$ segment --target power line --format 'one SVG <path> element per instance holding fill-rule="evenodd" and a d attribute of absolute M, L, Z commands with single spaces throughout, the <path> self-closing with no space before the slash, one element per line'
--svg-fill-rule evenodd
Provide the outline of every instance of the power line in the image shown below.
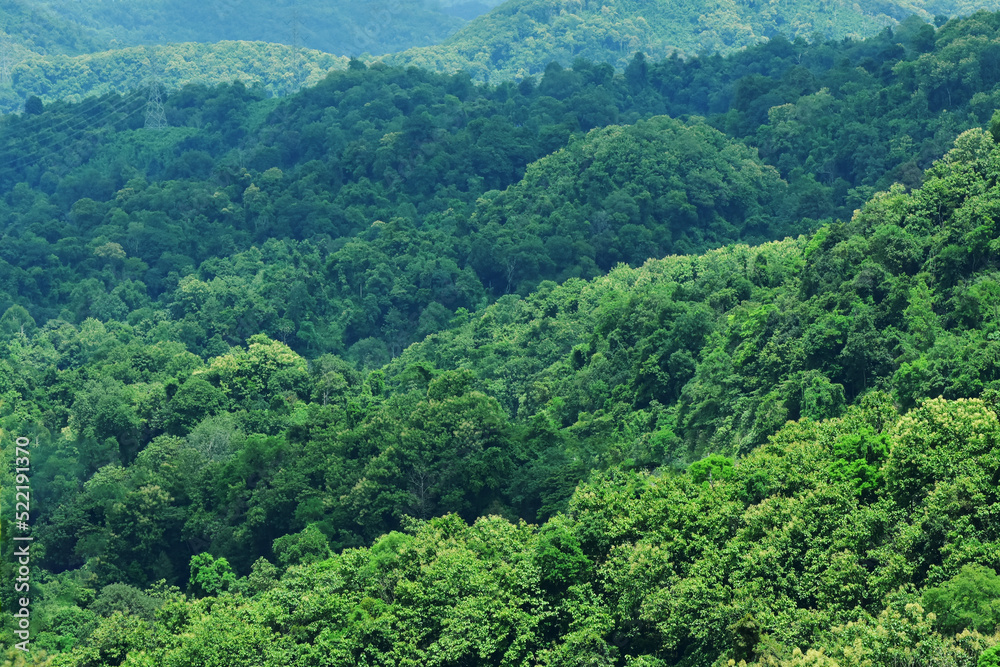
<path fill-rule="evenodd" d="M 8 151 L 17 153 L 18 157 L 10 160 L 0 159 L 0 163 L 7 167 L 16 169 L 30 166 L 51 155 L 57 150 L 66 148 L 83 137 L 89 131 L 104 124 L 109 118 L 124 113 L 129 105 L 136 100 L 123 98 L 118 105 L 113 105 L 111 110 L 94 119 L 77 117 L 60 123 L 58 125 L 46 128 L 50 131 L 69 131 L 68 135 L 60 139 L 41 144 L 29 152 L 8 148 Z M 126 120 L 144 110 L 145 105 L 141 103 L 120 118 L 120 122 Z M 104 100 L 92 102 L 87 111 L 94 108 Z"/>
<path fill-rule="evenodd" d="M 86 118 L 81 119 L 81 117 L 89 113 L 94 109 L 107 103 L 106 100 L 100 97 L 92 97 L 76 104 L 75 115 L 65 119 L 53 125 L 45 125 L 45 128 L 49 133 L 61 131 L 65 127 L 71 125 L 80 125 L 82 119 L 84 123 L 88 122 Z M 69 103 L 63 103 L 68 105 Z"/>
<path fill-rule="evenodd" d="M 74 132 L 81 129 L 86 130 L 90 126 L 95 126 L 99 125 L 112 116 L 120 112 L 122 107 L 127 106 L 128 102 L 126 97 L 121 97 L 117 104 L 102 98 L 95 98 L 76 104 L 75 115 L 51 125 L 46 124 L 42 129 L 46 130 L 49 135 L 65 131 Z M 111 109 L 95 119 L 86 117 L 90 112 L 105 105 L 110 105 Z"/>
<path fill-rule="evenodd" d="M 11 161 L 3 161 L 6 167 L 18 169 L 31 166 L 52 155 L 57 151 L 67 148 L 72 144 L 85 136 L 87 132 L 94 128 L 86 126 L 77 126 L 74 133 L 58 141 L 54 141 L 40 146 L 30 153 L 21 153 L 19 157 Z M 139 105 L 120 119 L 124 121 L 143 110 L 144 105 Z M 99 119 L 94 125 L 98 125 L 111 116 L 120 113 L 122 109 L 115 109 Z"/>

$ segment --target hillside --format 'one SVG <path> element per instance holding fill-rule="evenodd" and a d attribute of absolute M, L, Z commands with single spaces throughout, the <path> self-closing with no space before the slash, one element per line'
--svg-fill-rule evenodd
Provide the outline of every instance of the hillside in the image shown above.
<path fill-rule="evenodd" d="M 813 236 L 750 248 L 738 246 L 696 257 L 680 256 L 649 262 L 639 270 L 620 268 L 589 284 L 572 280 L 558 287 L 550 282 L 523 302 L 505 299 L 466 326 L 437 334 L 411 347 L 389 367 L 389 383 L 413 364 L 426 363 L 440 369 L 467 369 L 480 379 L 480 388 L 497 396 L 512 415 L 529 422 L 544 418 L 578 439 L 594 430 L 601 415 L 598 442 L 627 437 L 633 419 L 659 428 L 654 437 L 635 439 L 633 453 L 620 453 L 639 462 L 645 457 L 689 460 L 710 452 L 747 453 L 761 443 L 788 419 L 831 417 L 873 388 L 890 392 L 899 407 L 909 410 L 926 396 L 973 397 L 1000 385 L 991 360 L 996 353 L 991 315 L 982 309 L 991 298 L 995 267 L 987 240 L 994 237 L 991 223 L 972 214 L 994 197 L 988 163 L 994 139 L 978 129 L 961 135 L 956 147 L 926 175 L 924 189 L 906 195 L 901 185 L 878 195 L 848 222 L 823 227 Z M 930 212 L 923 197 L 930 192 L 950 204 Z M 516 350 L 522 359 L 515 374 L 504 360 Z"/>
<path fill-rule="evenodd" d="M 550 69 L 537 85 L 473 86 L 467 78 L 354 63 L 288 100 L 269 98 L 263 88 L 193 85 L 164 97 L 166 131 L 144 131 L 145 97 L 111 95 L 77 104 L 53 103 L 0 123 L 0 187 L 4 189 L 0 289 L 41 322 L 57 316 L 76 324 L 90 317 L 127 320 L 133 310 L 170 308 L 194 353 L 204 354 L 211 339 L 237 345 L 257 331 L 285 341 L 303 354 L 336 353 L 377 366 L 457 315 L 510 292 L 526 294 L 544 281 L 597 276 L 624 260 L 639 265 L 646 257 L 800 234 L 836 217 L 846 218 L 874 192 L 897 181 L 919 187 L 925 169 L 962 130 L 989 122 L 1000 87 L 1000 70 L 988 68 L 1000 17 L 986 13 L 942 27 L 918 50 L 883 35 L 860 43 L 794 44 L 777 40 L 725 58 L 636 62 L 624 76 L 581 60 L 575 70 Z M 244 254 L 268 244 L 316 259 L 298 266 L 281 291 L 250 289 L 259 260 Z M 54 283 L 28 271 L 19 258 L 52 256 L 62 278 Z M 177 281 L 189 274 L 221 291 L 211 299 L 187 300 Z M 106 243 L 119 244 L 128 255 L 122 266 L 87 256 Z M 113 276 L 140 282 L 144 297 L 126 297 Z M 297 283 L 314 297 L 290 307 L 286 291 Z M 702 116 L 688 121 L 639 122 L 663 114 Z M 220 298 L 240 316 L 220 318 L 211 313 Z M 81 284 L 69 300 L 58 282 L 71 279 Z M 955 66 L 966 61 L 980 63 L 971 73 Z M 224 286 L 220 272 L 244 284 Z"/>
<path fill-rule="evenodd" d="M 477 81 L 517 80 L 542 73 L 551 60 L 566 66 L 579 57 L 623 68 L 638 50 L 657 59 L 676 53 L 688 56 L 700 53 L 729 53 L 782 34 L 789 39 L 822 37 L 828 39 L 870 36 L 915 14 L 926 20 L 947 10 L 947 16 L 968 15 L 977 10 L 1000 8 L 995 2 L 983 4 L 925 2 L 904 0 L 864 3 L 804 1 L 771 3 L 765 6 L 755 2 L 714 2 L 707 3 L 624 0 L 597 2 L 589 0 L 510 0 L 475 20 L 438 45 L 413 49 L 385 57 L 385 62 L 411 64 L 439 71 L 468 71 Z"/>
<path fill-rule="evenodd" d="M 493 82 L 541 74 L 553 60 L 565 66 L 580 58 L 624 68 L 638 50 L 656 59 L 670 53 L 685 55 L 738 50 L 781 35 L 797 39 L 860 37 L 903 22 L 902 30 L 910 33 L 932 17 L 940 25 L 947 16 L 967 14 L 984 7 L 957 3 L 877 3 L 869 5 L 786 3 L 760 13 L 752 4 L 725 4 L 708 13 L 701 6 L 623 1 L 602 5 L 512 0 L 498 7 L 498 1 L 400 5 L 374 0 L 354 5 L 304 2 L 268 3 L 259 7 L 237 0 L 216 5 L 153 2 L 141 4 L 103 0 L 85 5 L 65 0 L 28 4 L 11 0 L 0 4 L 0 31 L 9 77 L 0 77 L 0 111 L 19 111 L 28 97 L 37 95 L 47 102 L 127 90 L 148 66 L 147 52 L 133 48 L 138 45 L 154 46 L 159 59 L 186 61 L 161 75 L 168 89 L 196 80 L 210 85 L 237 77 L 247 83 L 260 83 L 271 93 L 284 93 L 315 80 L 333 58 L 385 54 L 382 60 L 390 64 L 415 65 L 440 72 L 468 71 L 475 80 Z M 297 48 L 294 56 L 276 54 L 283 50 L 280 44 Z M 199 54 L 206 54 L 203 64 L 192 64 Z M 428 46 L 405 50 L 416 43 Z"/>
<path fill-rule="evenodd" d="M 1000 579 L 988 561 L 997 541 L 982 516 L 997 509 L 998 497 L 985 466 L 994 467 L 1000 431 L 995 411 L 981 401 L 933 401 L 901 418 L 877 396 L 869 404 L 835 420 L 787 425 L 771 443 L 738 462 L 717 456 L 682 474 L 613 471 L 580 485 L 567 512 L 537 527 L 489 515 L 470 525 L 453 515 L 409 523 L 404 531 L 386 534 L 369 547 L 331 554 L 316 531 L 306 530 L 280 542 L 275 565 L 261 558 L 248 576 L 236 578 L 226 558 L 201 557 L 191 565 L 193 586 L 186 597 L 172 589 L 105 588 L 86 611 L 60 608 L 62 637 L 93 627 L 88 639 L 52 664 L 67 666 L 109 664 L 121 656 L 161 665 L 246 665 L 269 667 L 285 664 L 428 665 L 645 665 L 651 667 L 745 664 L 752 667 L 799 667 L 886 664 L 992 667 L 1000 648 L 994 599 L 1000 591 Z M 66 576 L 51 586 L 67 597 L 81 594 L 79 586 Z M 150 468 L 150 481 L 171 482 L 171 470 Z M 931 461 L 921 455 L 930 449 L 942 452 Z"/>
<path fill-rule="evenodd" d="M 282 95 L 317 83 L 331 71 L 346 68 L 349 59 L 307 49 L 296 50 L 286 45 L 255 42 L 220 42 L 212 44 L 188 43 L 149 47 L 131 47 L 82 55 L 28 56 L 11 69 L 12 85 L 7 93 L 8 111 L 18 111 L 28 97 L 37 96 L 45 102 L 60 100 L 79 101 L 86 97 L 141 90 L 155 74 L 166 89 L 174 90 L 190 84 L 213 86 L 239 80 L 249 86 L 259 85 L 271 95 Z"/>
<path fill-rule="evenodd" d="M 5 431 L 24 432 L 69 396 L 69 428 L 45 434 L 32 462 L 39 502 L 57 507 L 37 527 L 46 566 L 57 573 L 42 588 L 39 643 L 62 665 L 108 665 L 115 656 L 167 665 L 274 665 L 328 654 L 359 664 L 413 663 L 702 665 L 740 659 L 750 665 L 864 664 L 881 656 L 906 661 L 926 656 L 969 667 L 1000 642 L 993 599 L 1000 587 L 989 556 L 997 549 L 995 472 L 1000 441 L 994 356 L 1000 256 L 974 213 L 996 207 L 999 151 L 990 133 L 972 129 L 928 175 L 923 189 L 879 194 L 850 222 L 824 228 L 811 237 L 653 261 L 594 280 L 545 285 L 523 301 L 509 296 L 454 329 L 411 348 L 387 369 L 364 377 L 333 357 L 308 362 L 262 335 L 205 362 L 153 329 L 89 320 L 78 328 L 58 320 L 39 328 L 17 312 L 5 312 Z M 158 435 L 144 447 L 140 411 L 156 409 Z M 537 510 L 544 520 L 537 528 L 517 520 Z M 37 380 L 51 373 L 62 388 L 53 393 Z M 65 482 L 89 469 L 82 489 Z M 189 577 L 186 594 L 165 584 Z"/>
<path fill-rule="evenodd" d="M 172 90 L 193 82 L 209 85 L 240 80 L 249 85 L 260 84 L 271 94 L 284 94 L 318 81 L 325 73 L 358 55 L 391 53 L 414 46 L 437 43 L 499 0 L 400 3 L 375 0 L 357 3 L 310 0 L 279 2 L 252 0 L 223 0 L 219 2 L 104 0 L 82 3 L 72 0 L 33 1 L 3 0 L 0 4 L 0 114 L 20 111 L 28 97 L 39 96 L 43 101 L 68 100 L 139 89 L 150 74 L 149 49 L 155 55 L 155 67 L 163 85 Z"/>
<path fill-rule="evenodd" d="M 95 0 L 85 3 L 68 0 L 44 0 L 35 2 L 4 0 L 0 5 L 0 26 L 15 44 L 19 44 L 40 55 L 72 55 L 138 45 L 160 45 L 181 42 L 257 41 L 298 45 L 342 56 L 390 53 L 410 47 L 437 43 L 462 26 L 468 18 L 497 4 L 497 0 L 469 2 L 388 2 L 384 0 L 364 0 L 359 2 L 308 0 L 282 0 L 274 3 L 257 0 L 221 0 L 209 3 L 186 0 Z"/>
<path fill-rule="evenodd" d="M 20 576 L 13 536 L 31 533 L 29 603 L 11 586 L 0 588 L 0 606 L 30 608 L 31 653 L 12 648 L 19 619 L 0 616 L 0 667 L 274 667 L 285 665 L 598 665 L 603 667 L 997 667 L 1000 662 L 1000 13 L 978 12 L 935 28 L 916 18 L 864 40 L 788 40 L 779 36 L 726 56 L 631 58 L 624 70 L 578 58 L 570 69 L 551 63 L 540 77 L 477 85 L 468 74 L 314 57 L 333 70 L 298 92 L 211 80 L 161 92 L 165 127 L 148 127 L 146 94 L 111 91 L 114 55 L 48 56 L 57 66 L 36 84 L 78 95 L 75 79 L 109 85 L 109 92 L 77 102 L 30 98 L 23 112 L 0 117 L 0 506 L 14 507 L 18 485 L 30 485 L 30 527 L 3 518 L 0 577 Z M 199 61 L 254 63 L 255 54 L 290 52 L 261 42 L 176 46 L 156 59 L 178 77 L 197 77 Z M 280 82 L 281 67 L 239 65 Z"/>

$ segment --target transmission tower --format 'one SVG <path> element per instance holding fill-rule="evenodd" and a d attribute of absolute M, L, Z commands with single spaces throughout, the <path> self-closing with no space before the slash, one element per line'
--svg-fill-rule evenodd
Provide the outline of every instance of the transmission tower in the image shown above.
<path fill-rule="evenodd" d="M 11 69 L 12 69 L 9 38 L 5 31 L 3 34 L 0 34 L 0 86 L 10 86 L 12 83 Z"/>
<path fill-rule="evenodd" d="M 298 0 L 292 0 L 290 23 L 292 55 L 291 62 L 292 73 L 291 80 L 291 88 L 290 93 L 295 92 L 299 89 L 303 81 L 303 62 L 301 42 L 301 15 Z"/>
<path fill-rule="evenodd" d="M 161 130 L 167 127 L 167 122 L 162 103 L 161 92 L 161 82 L 152 50 L 147 47 L 146 52 L 149 64 L 149 70 L 146 84 L 147 92 L 147 102 L 145 112 L 145 129 Z"/>
<path fill-rule="evenodd" d="M 291 7 L 291 18 L 290 22 L 292 47 L 296 52 L 300 48 L 301 28 L 301 18 L 300 9 L 297 0 L 293 0 Z"/>

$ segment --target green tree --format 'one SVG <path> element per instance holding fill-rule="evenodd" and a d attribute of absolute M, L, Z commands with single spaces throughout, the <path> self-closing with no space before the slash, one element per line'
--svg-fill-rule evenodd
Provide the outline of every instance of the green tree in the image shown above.
<path fill-rule="evenodd" d="M 227 560 L 221 557 L 217 559 L 208 553 L 202 553 L 192 557 L 190 563 L 190 578 L 188 584 L 188 589 L 191 594 L 198 597 L 218 595 L 224 591 L 228 590 L 236 583 L 236 577 Z"/>
<path fill-rule="evenodd" d="M 0 318 L 0 329 L 6 337 L 18 336 L 23 338 L 31 335 L 36 327 L 35 321 L 24 307 L 17 305 L 13 305 L 6 310 Z"/>
<path fill-rule="evenodd" d="M 966 629 L 987 633 L 994 632 L 1000 624 L 1000 578 L 993 569 L 976 564 L 967 564 L 952 578 L 938 586 L 925 589 L 922 597 L 925 607 L 937 615 L 935 624 L 943 633 L 956 634 Z"/>
<path fill-rule="evenodd" d="M 286 568 L 293 565 L 302 565 L 324 560 L 332 555 L 327 538 L 315 524 L 311 524 L 298 533 L 284 536 L 275 540 L 273 546 L 274 553 L 278 560 L 279 565 Z"/>
<path fill-rule="evenodd" d="M 163 420 L 164 426 L 169 433 L 176 435 L 186 434 L 194 426 L 207 417 L 216 414 L 227 406 L 227 402 L 225 394 L 202 377 L 194 375 L 189 378 L 177 389 L 166 408 Z"/>

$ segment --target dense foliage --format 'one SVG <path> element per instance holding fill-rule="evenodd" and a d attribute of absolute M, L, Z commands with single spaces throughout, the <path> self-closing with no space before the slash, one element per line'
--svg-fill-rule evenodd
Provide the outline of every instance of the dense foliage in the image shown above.
<path fill-rule="evenodd" d="M 103 96 L 74 106 L 56 102 L 4 120 L 0 148 L 7 159 L 0 176 L 9 193 L 1 206 L 6 224 L 1 289 L 42 323 L 55 315 L 77 324 L 86 318 L 180 322 L 191 350 L 201 355 L 215 335 L 232 346 L 261 331 L 305 354 L 349 353 L 377 366 L 414 340 L 447 324 L 461 308 L 471 311 L 510 290 L 525 294 L 546 279 L 591 278 L 621 262 L 739 241 L 758 241 L 815 228 L 824 217 L 847 217 L 873 192 L 897 180 L 914 187 L 922 181 L 921 171 L 963 129 L 990 121 L 998 78 L 983 68 L 942 80 L 952 63 L 986 61 L 997 37 L 997 15 L 981 14 L 933 32 L 919 21 L 865 42 L 808 44 L 778 40 L 727 58 L 634 60 L 624 74 L 580 60 L 571 71 L 553 64 L 540 81 L 477 88 L 464 77 L 355 64 L 296 97 L 274 101 L 261 88 L 190 86 L 165 98 L 169 131 L 142 131 L 146 101 L 138 96 Z M 665 119 L 615 130 L 599 128 L 662 114 L 691 117 L 684 125 Z M 264 269 L 258 251 L 286 277 L 254 284 L 252 278 Z M 708 128 L 707 123 L 756 147 L 758 155 Z M 226 316 L 208 316 L 213 303 L 226 303 Z M 586 184 L 573 178 L 584 167 L 594 176 Z M 605 183 L 592 180 L 604 172 L 615 176 Z M 279 270 L 271 258 L 289 257 Z M 24 267 L 46 265 L 44 274 Z"/>
<path fill-rule="evenodd" d="M 73 55 L 127 46 L 173 42 L 211 43 L 230 40 L 243 40 L 300 45 L 338 55 L 355 56 L 365 53 L 382 54 L 417 46 L 437 43 L 464 24 L 466 20 L 496 4 L 498 0 L 435 2 L 395 2 L 383 0 L 363 0 L 359 2 L 311 0 L 219 0 L 213 3 L 188 0 L 93 0 L 83 3 L 73 0 L 5 0 L 0 6 L 0 27 L 17 43 L 36 53 Z"/>
<path fill-rule="evenodd" d="M 935 29 L 915 19 L 863 42 L 772 41 L 729 57 L 633 59 L 623 73 L 582 59 L 517 83 L 475 85 L 469 77 L 350 61 L 315 85 L 282 99 L 241 83 L 187 86 L 164 96 L 167 130 L 144 129 L 145 96 L 108 94 L 75 104 L 36 99 L 0 124 L 0 502 L 13 507 L 13 438 L 31 437 L 33 664 L 54 666 L 239 665 L 592 665 L 806 667 L 997 664 L 1000 443 L 1000 116 L 992 66 L 1000 15 L 982 13 Z M 10 580 L 15 559 L 5 514 L 0 571 Z"/>
<path fill-rule="evenodd" d="M 976 585 L 998 579 L 990 564 L 995 560 L 997 491 L 993 480 L 1000 429 L 996 414 L 980 401 L 934 401 L 899 419 L 884 395 L 872 394 L 869 401 L 838 419 L 788 425 L 769 443 L 709 482 L 688 474 L 618 473 L 594 477 L 575 492 L 568 511 L 537 528 L 490 515 L 469 525 L 454 515 L 414 523 L 378 539 L 370 548 L 346 550 L 334 557 L 311 548 L 303 533 L 294 562 L 279 556 L 280 568 L 259 560 L 246 578 L 231 578 L 211 595 L 163 589 L 114 598 L 105 587 L 89 609 L 66 621 L 64 629 L 91 628 L 89 639 L 52 665 L 105 665 L 129 655 L 127 664 L 186 665 L 459 665 L 685 665 L 854 666 L 888 664 L 975 666 L 980 653 L 1000 640 L 993 617 L 985 633 L 970 624 L 948 625 L 947 618 L 989 604 L 995 589 Z M 853 477 L 837 475 L 850 456 L 839 445 L 859 432 L 887 441 L 889 451 L 872 462 L 884 473 L 872 494 L 858 494 Z M 192 563 L 192 582 L 230 569 L 209 557 Z M 937 591 L 966 590 L 958 604 L 946 604 Z M 80 586 L 65 578 L 51 587 L 72 594 Z"/>
<path fill-rule="evenodd" d="M 40 327 L 17 305 L 4 313 L 4 431 L 38 438 L 33 464 L 37 503 L 55 509 L 38 524 L 39 562 L 53 573 L 40 588 L 45 631 L 38 643 L 53 651 L 79 646 L 54 664 L 109 664 L 116 650 L 156 664 L 195 664 L 217 651 L 242 664 L 269 664 L 268 645 L 309 665 L 318 655 L 351 657 L 360 664 L 448 663 L 468 654 L 488 664 L 622 662 L 628 654 L 672 665 L 730 659 L 799 665 L 794 648 L 822 647 L 831 664 L 861 664 L 865 656 L 934 654 L 965 665 L 995 641 L 992 603 L 960 592 L 997 589 L 992 571 L 961 566 L 993 562 L 998 387 L 991 351 L 995 332 L 997 249 L 974 242 L 996 236 L 981 225 L 999 197 L 1000 152 L 989 133 L 968 131 L 912 195 L 897 189 L 874 198 L 851 222 L 824 227 L 811 238 L 654 261 L 589 282 L 547 283 L 524 301 L 509 296 L 450 332 L 432 335 L 383 370 L 363 375 L 333 356 L 308 363 L 283 344 L 261 335 L 202 360 L 161 329 L 88 320 L 78 327 L 56 319 Z M 330 562 L 330 550 L 368 542 L 395 529 L 368 550 L 347 550 Z M 738 463 L 717 454 L 681 473 L 684 461 L 708 452 L 739 455 Z M 550 517 L 537 532 L 513 519 Z M 188 583 L 188 599 L 164 585 Z M 594 468 L 607 471 L 571 492 Z M 904 637 L 879 642 L 889 626 Z M 948 239 L 965 239 L 966 256 Z"/>
<path fill-rule="evenodd" d="M 388 62 L 404 62 L 441 71 L 469 71 L 477 80 L 494 81 L 540 74 L 551 60 L 566 65 L 580 57 L 621 67 L 638 51 L 660 58 L 670 55 L 736 51 L 781 34 L 795 38 L 835 39 L 869 36 L 914 14 L 924 19 L 970 14 L 977 10 L 998 10 L 994 2 L 980 3 L 891 0 L 860 4 L 818 2 L 810 0 L 780 3 L 736 2 L 645 2 L 641 0 L 572 0 L 510 0 L 477 19 L 438 45 L 414 48 L 388 57 Z"/>
<path fill-rule="evenodd" d="M 82 108 L 57 104 L 41 114 L 9 119 L 6 150 L 14 158 L 0 174 L 13 188 L 6 204 L 5 290 L 42 321 L 57 315 L 76 323 L 89 316 L 133 322 L 170 320 L 190 330 L 192 350 L 200 354 L 216 335 L 231 345 L 260 330 L 303 351 L 342 353 L 368 338 L 367 353 L 396 354 L 411 341 L 446 324 L 459 308 L 475 310 L 485 299 L 559 275 L 593 276 L 623 258 L 635 261 L 676 249 L 699 249 L 751 235 L 762 236 L 761 216 L 779 208 L 784 191 L 777 175 L 750 151 L 697 121 L 687 125 L 664 118 L 613 132 L 595 131 L 533 166 L 528 179 L 503 198 L 497 190 L 518 181 L 529 161 L 561 146 L 571 135 L 563 118 L 572 101 L 561 103 L 534 90 L 475 88 L 464 78 L 364 67 L 337 74 L 285 104 L 264 99 L 260 89 L 190 87 L 168 99 L 165 113 L 175 128 L 159 133 L 142 130 L 144 100 L 133 97 L 87 101 Z M 525 211 L 524 224 L 500 224 L 542 178 L 564 182 L 547 203 L 566 218 L 562 236 L 583 235 L 571 245 L 555 241 Z M 648 160 L 670 142 L 683 147 L 683 160 L 671 162 L 672 178 L 639 186 L 626 182 L 639 174 L 630 163 Z M 613 181 L 580 199 L 571 179 L 582 158 L 590 161 L 594 175 L 621 169 Z M 675 204 L 684 207 L 655 238 L 637 226 Z M 23 268 L 25 254 L 57 260 L 41 283 Z M 287 276 L 251 286 L 264 262 Z M 58 292 L 73 278 L 81 299 L 68 302 Z M 719 198 L 718 184 L 733 188 L 733 196 Z M 221 303 L 226 303 L 226 314 L 207 314 Z M 602 215 L 593 224 L 584 219 L 597 209 Z M 601 123 L 600 117 L 587 117 L 587 127 Z M 511 112 L 527 120 L 515 125 Z"/>
<path fill-rule="evenodd" d="M 173 90 L 189 84 L 212 86 L 240 81 L 250 86 L 259 85 L 273 95 L 283 95 L 318 82 L 331 70 L 347 68 L 348 58 L 332 56 L 322 52 L 275 44 L 247 42 L 221 42 L 213 44 L 189 43 L 150 47 L 130 47 L 76 56 L 28 56 L 11 69 L 11 88 L 4 93 L 8 110 L 19 111 L 25 100 L 34 95 L 44 101 L 79 101 L 87 97 L 143 90 L 155 77 L 164 88 Z"/>

